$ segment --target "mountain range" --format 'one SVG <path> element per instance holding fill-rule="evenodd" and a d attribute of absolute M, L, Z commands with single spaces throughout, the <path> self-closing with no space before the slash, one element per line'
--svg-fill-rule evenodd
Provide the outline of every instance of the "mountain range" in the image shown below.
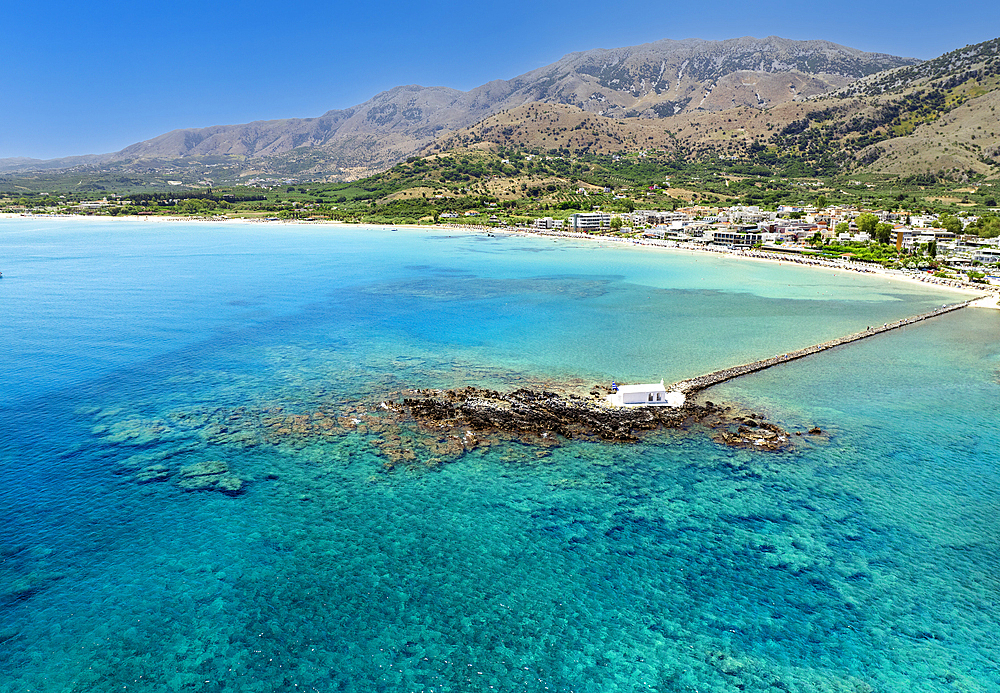
<path fill-rule="evenodd" d="M 176 130 L 112 153 L 46 161 L 0 159 L 0 172 L 63 170 L 151 171 L 212 163 L 227 166 L 236 177 L 282 175 L 331 180 L 353 179 L 378 172 L 414 154 L 491 142 L 539 147 L 610 151 L 646 146 L 668 147 L 688 156 L 709 152 L 736 157 L 764 144 L 792 147 L 806 158 L 821 156 L 820 149 L 838 141 L 838 165 L 894 171 L 916 146 L 944 149 L 937 139 L 963 140 L 934 155 L 941 166 L 991 167 L 997 135 L 963 132 L 966 111 L 980 130 L 986 113 L 995 114 L 999 41 L 970 46 L 930 61 L 865 52 L 824 41 L 796 41 L 772 36 L 762 39 L 747 37 L 721 41 L 667 39 L 632 47 L 571 53 L 554 63 L 508 80 L 496 80 L 466 92 L 444 87 L 401 86 L 379 94 L 363 104 L 313 117 Z"/>

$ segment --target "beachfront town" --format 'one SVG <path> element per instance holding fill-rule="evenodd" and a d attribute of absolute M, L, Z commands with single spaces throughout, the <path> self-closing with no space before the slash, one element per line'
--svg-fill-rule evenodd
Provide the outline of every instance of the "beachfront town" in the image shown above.
<path fill-rule="evenodd" d="M 840 259 L 857 261 L 859 253 L 850 252 L 849 247 L 860 249 L 878 240 L 897 251 L 901 267 L 917 268 L 930 263 L 965 273 L 980 271 L 984 282 L 1000 283 L 998 267 L 1000 260 L 1000 238 L 984 238 L 966 229 L 976 223 L 978 216 L 952 217 L 945 222 L 946 215 L 911 215 L 904 211 L 896 212 L 837 207 L 779 207 L 773 212 L 754 206 L 735 206 L 724 208 L 694 206 L 670 211 L 642 210 L 620 214 L 597 211 L 572 214 L 565 221 L 547 217 L 535 220 L 532 230 L 561 234 L 611 234 L 629 235 L 644 241 L 664 241 L 683 245 L 760 251 L 790 255 L 812 254 L 818 248 L 834 246 L 844 249 Z M 877 240 L 873 223 L 881 235 Z"/>

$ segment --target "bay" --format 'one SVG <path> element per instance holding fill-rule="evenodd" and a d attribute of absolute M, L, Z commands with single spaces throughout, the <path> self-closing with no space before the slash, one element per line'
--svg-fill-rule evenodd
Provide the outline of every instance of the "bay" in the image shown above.
<path fill-rule="evenodd" d="M 388 469 L 366 426 L 336 426 L 332 434 L 272 441 L 264 433 L 269 417 L 346 411 L 408 388 L 672 380 L 812 344 L 954 301 L 954 294 L 858 274 L 544 238 L 321 226 L 0 219 L 0 339 L 5 346 L 0 361 L 0 690 L 491 690 L 998 690 L 997 426 L 1000 312 L 969 309 L 716 387 L 707 396 L 756 408 L 793 431 L 819 425 L 828 435 L 798 438 L 793 452 L 772 454 L 726 448 L 693 431 L 627 446 L 575 441 L 542 450 L 515 442 L 471 451 L 449 464 Z M 182 468 L 221 461 L 246 484 L 239 495 L 182 489 Z M 164 480 L 139 483 L 141 473 L 159 468 Z"/>

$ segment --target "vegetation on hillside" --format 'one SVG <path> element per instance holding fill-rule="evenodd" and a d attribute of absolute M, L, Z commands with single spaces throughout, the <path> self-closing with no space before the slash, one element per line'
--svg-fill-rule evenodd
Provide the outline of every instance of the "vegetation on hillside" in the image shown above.
<path fill-rule="evenodd" d="M 315 182 L 261 186 L 165 187 L 127 190 L 132 180 L 123 180 L 123 188 L 115 192 L 102 185 L 78 185 L 75 192 L 10 190 L 0 200 L 0 208 L 12 211 L 54 212 L 65 211 L 93 214 L 160 214 L 203 216 L 218 215 L 330 220 L 372 223 L 488 223 L 492 216 L 502 223 L 525 224 L 544 215 L 564 219 L 574 212 L 598 209 L 615 213 L 644 209 L 673 209 L 694 204 L 710 207 L 749 205 L 775 210 L 779 205 L 798 206 L 837 204 L 918 213 L 978 214 L 981 220 L 972 227 L 985 236 L 999 234 L 997 218 L 986 213 L 1000 196 L 1000 185 L 979 176 L 973 183 L 930 174 L 900 177 L 869 175 L 825 175 L 776 148 L 757 148 L 751 158 L 740 160 L 718 157 L 687 158 L 674 151 L 652 150 L 612 155 L 517 147 L 493 147 L 455 150 L 410 158 L 379 174 L 353 182 L 337 183 Z M 79 207 L 80 203 L 105 199 L 108 204 Z"/>

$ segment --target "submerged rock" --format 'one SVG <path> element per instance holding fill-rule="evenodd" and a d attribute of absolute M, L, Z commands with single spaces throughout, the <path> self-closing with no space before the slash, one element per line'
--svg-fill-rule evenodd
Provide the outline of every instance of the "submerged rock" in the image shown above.
<path fill-rule="evenodd" d="M 215 489 L 225 494 L 234 496 L 240 494 L 244 489 L 244 481 L 235 475 L 228 473 L 220 476 L 215 486 Z"/>
<path fill-rule="evenodd" d="M 31 572 L 15 578 L 11 581 L 0 586 L 0 604 L 7 605 L 25 601 L 35 596 L 66 576 L 62 573 L 50 572 Z"/>
<path fill-rule="evenodd" d="M 209 460 L 182 467 L 180 470 L 181 477 L 188 479 L 207 476 L 216 475 L 228 472 L 228 466 L 225 462 L 217 460 Z"/>
<path fill-rule="evenodd" d="M 245 481 L 236 475 L 230 472 L 227 464 L 219 460 L 209 460 L 182 467 L 179 474 L 178 486 L 187 491 L 210 490 L 216 490 L 233 497 L 245 491 Z"/>
<path fill-rule="evenodd" d="M 170 475 L 170 469 L 164 465 L 151 465 L 146 467 L 136 475 L 135 479 L 138 483 L 142 484 L 162 481 L 166 481 Z"/>
<path fill-rule="evenodd" d="M 105 442 L 138 447 L 146 446 L 162 440 L 172 433 L 172 429 L 161 420 L 149 420 L 137 418 L 116 421 L 108 426 L 100 424 L 93 429 L 93 432 L 102 434 Z"/>
<path fill-rule="evenodd" d="M 196 476 L 198 477 L 182 478 L 177 482 L 179 487 L 187 491 L 206 490 L 211 490 L 215 485 L 218 480 L 210 476 Z"/>

